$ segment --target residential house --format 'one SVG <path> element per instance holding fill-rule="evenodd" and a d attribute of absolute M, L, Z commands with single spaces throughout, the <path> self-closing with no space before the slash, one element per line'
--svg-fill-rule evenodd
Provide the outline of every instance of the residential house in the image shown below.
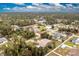
<path fill-rule="evenodd" d="M 7 42 L 7 39 L 4 37 L 0 37 L 0 44 L 3 43 Z"/>
<path fill-rule="evenodd" d="M 37 41 L 38 45 L 35 46 L 39 47 L 44 47 L 50 42 L 52 41 L 48 39 L 42 39 Z"/>
<path fill-rule="evenodd" d="M 11 25 L 13 31 L 15 31 L 21 28 L 17 25 Z"/>
<path fill-rule="evenodd" d="M 72 43 L 77 44 L 79 44 L 79 38 L 75 39 L 74 40 L 73 38 Z"/>
<path fill-rule="evenodd" d="M 55 32 L 54 34 L 53 32 L 52 38 L 57 40 L 60 41 L 65 40 L 66 36 L 65 34 L 57 32 Z"/>

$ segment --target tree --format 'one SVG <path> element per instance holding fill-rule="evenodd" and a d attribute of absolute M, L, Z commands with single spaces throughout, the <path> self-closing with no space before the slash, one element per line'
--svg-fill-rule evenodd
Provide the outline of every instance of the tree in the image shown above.
<path fill-rule="evenodd" d="M 53 37 L 46 32 L 45 32 L 41 34 L 41 38 L 45 38 L 50 39 Z"/>
<path fill-rule="evenodd" d="M 1 23 L 0 24 L 0 32 L 3 36 L 10 35 L 12 33 L 11 29 L 11 25 L 5 22 Z"/>
<path fill-rule="evenodd" d="M 35 33 L 33 31 L 25 30 L 27 31 L 22 31 L 20 34 L 25 38 L 29 39 L 35 37 Z"/>
<path fill-rule="evenodd" d="M 21 37 L 16 37 L 12 38 L 12 40 L 7 42 L 4 46 L 3 48 L 4 52 L 4 55 L 12 56 L 10 55 L 15 56 L 26 56 L 24 55 L 28 56 L 32 55 L 32 53 L 29 49 L 28 51 L 28 47 L 26 43 L 25 44 L 25 39 Z"/>

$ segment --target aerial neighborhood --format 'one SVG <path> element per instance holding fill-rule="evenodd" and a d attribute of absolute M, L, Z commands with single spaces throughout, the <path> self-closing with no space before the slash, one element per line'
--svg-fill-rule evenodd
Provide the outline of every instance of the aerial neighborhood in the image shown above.
<path fill-rule="evenodd" d="M 79 16 L 77 13 L 76 15 L 70 14 L 68 17 L 68 14 L 40 14 L 24 13 L 4 13 L 0 14 L 0 55 L 4 55 L 5 57 L 5 55 L 9 56 L 13 55 L 14 56 L 21 56 L 19 55 L 26 56 L 46 56 L 44 55 L 49 56 L 56 56 L 63 55 L 61 56 L 72 55 L 79 55 Z M 75 52 L 76 53 L 71 53 L 71 52 Z M 74 19 L 75 18 L 77 19 Z"/>

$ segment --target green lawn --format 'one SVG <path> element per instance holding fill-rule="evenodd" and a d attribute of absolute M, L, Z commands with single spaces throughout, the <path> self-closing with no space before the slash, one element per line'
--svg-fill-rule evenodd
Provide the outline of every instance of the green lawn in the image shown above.
<path fill-rule="evenodd" d="M 75 44 L 71 42 L 66 42 L 65 44 L 69 46 L 73 47 Z"/>

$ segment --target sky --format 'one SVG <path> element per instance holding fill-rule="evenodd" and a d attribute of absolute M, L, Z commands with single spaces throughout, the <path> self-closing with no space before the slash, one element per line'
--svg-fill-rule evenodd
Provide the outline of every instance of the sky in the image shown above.
<path fill-rule="evenodd" d="M 66 13 L 79 13 L 79 3 L 0 3 L 0 12 L 46 12 L 44 13 L 48 12 L 51 13 L 55 12 Z"/>

